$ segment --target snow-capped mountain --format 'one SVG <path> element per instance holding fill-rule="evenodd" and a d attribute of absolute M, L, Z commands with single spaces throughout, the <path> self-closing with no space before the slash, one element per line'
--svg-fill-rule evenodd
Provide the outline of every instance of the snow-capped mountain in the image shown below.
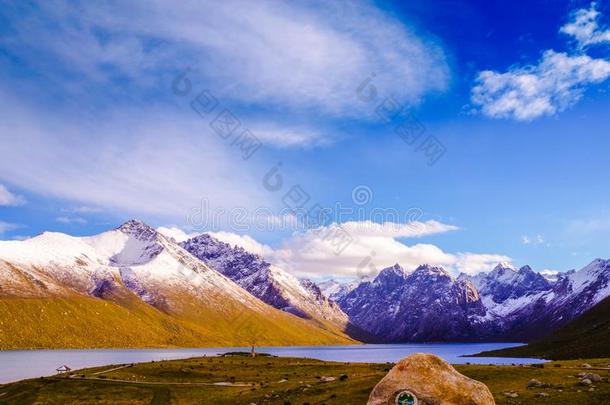
<path fill-rule="evenodd" d="M 461 274 L 456 280 L 442 268 L 424 265 L 411 272 L 407 272 L 398 265 L 385 269 L 371 282 L 365 282 L 339 300 L 339 304 L 357 326 L 388 341 L 511 340 L 523 341 L 540 337 L 561 326 L 585 312 L 610 294 L 610 260 L 598 259 L 579 271 L 571 271 L 560 276 L 557 282 L 551 283 L 528 266 L 516 269 L 502 262 L 489 273 L 483 273 L 473 277 Z"/>
<path fill-rule="evenodd" d="M 541 274 L 535 272 L 528 266 L 524 266 L 517 270 L 511 266 L 505 263 L 499 263 L 490 273 L 480 273 L 470 279 L 478 290 L 482 297 L 489 297 L 494 303 L 502 303 L 509 299 L 514 299 L 542 292 L 551 290 L 552 286 Z"/>
<path fill-rule="evenodd" d="M 98 296 L 123 286 L 135 293 L 146 303 L 165 310 L 177 310 L 185 302 L 184 293 L 199 300 L 205 295 L 207 304 L 219 304 L 225 300 L 233 300 L 254 310 L 265 310 L 264 305 L 230 280 L 195 258 L 179 246 L 140 221 L 132 220 L 113 230 L 91 237 L 73 237 L 65 234 L 48 232 L 24 241 L 9 241 L 0 243 L 0 286 L 3 296 L 64 296 L 74 292 L 91 296 Z"/>
<path fill-rule="evenodd" d="M 91 347 L 101 344 L 120 347 L 143 345 L 243 344 L 255 336 L 266 343 L 321 344 L 325 342 L 346 343 L 352 340 L 336 331 L 330 332 L 276 309 L 257 298 L 227 277 L 192 255 L 176 243 L 140 221 L 132 220 L 113 230 L 89 237 L 73 237 L 65 234 L 48 232 L 24 241 L 0 241 L 0 318 L 0 348 L 39 347 L 55 347 L 54 339 L 61 340 L 63 345 Z M 97 325 L 88 329 L 85 324 Z M 16 305 L 24 299 L 24 305 Z"/>
<path fill-rule="evenodd" d="M 477 291 L 469 280 L 456 280 L 442 268 L 424 265 L 409 273 L 397 264 L 381 271 L 372 282 L 364 282 L 340 300 L 340 305 L 349 316 L 351 321 L 368 332 L 372 333 L 387 341 L 443 341 L 468 339 L 474 334 L 468 316 L 484 314 L 484 309 Z"/>
<path fill-rule="evenodd" d="M 246 319 L 247 326 L 264 325 L 266 335 L 277 334 L 270 342 L 283 342 L 282 336 L 291 335 L 291 342 L 349 342 L 343 332 L 359 338 L 389 341 L 434 341 L 503 340 L 526 341 L 542 337 L 579 316 L 610 295 L 610 260 L 597 259 L 580 270 L 561 273 L 553 283 L 527 266 L 516 269 L 502 262 L 490 272 L 472 276 L 463 274 L 455 278 L 442 268 L 425 265 L 409 272 L 397 264 L 381 271 L 375 279 L 354 285 L 342 285 L 331 280 L 319 286 L 308 280 L 300 280 L 246 250 L 226 244 L 204 234 L 179 244 L 139 221 L 132 220 L 115 229 L 90 237 L 74 237 L 59 233 L 47 232 L 26 241 L 0 241 L 0 301 L 4 325 L 0 322 L 0 347 L 16 347 L 6 344 L 30 339 L 32 347 L 40 344 L 36 324 L 71 314 L 86 325 L 98 316 L 98 334 L 83 342 L 98 342 L 110 332 L 105 327 L 119 321 L 112 317 L 119 312 L 138 328 L 139 343 L 151 345 L 195 344 L 199 342 L 226 342 L 221 337 L 234 335 L 245 328 L 235 319 Z M 77 328 L 68 329 L 59 322 L 53 325 L 52 339 L 81 339 Z M 121 346 L 132 333 L 117 326 L 110 330 L 124 338 L 106 344 Z M 14 338 L 14 329 L 26 321 L 34 325 L 23 330 L 29 336 Z M 20 299 L 27 299 L 27 305 L 17 305 Z"/>
<path fill-rule="evenodd" d="M 290 312 L 301 317 L 330 322 L 343 327 L 349 322 L 347 316 L 334 301 L 327 298 L 316 284 L 308 280 L 300 280 L 279 268 L 268 263 L 260 256 L 250 253 L 238 246 L 231 246 L 214 238 L 207 234 L 202 234 L 181 243 L 182 247 L 211 267 L 228 277 L 249 292 L 266 303 L 284 311 Z"/>
<path fill-rule="evenodd" d="M 359 281 L 355 281 L 347 283 L 341 283 L 333 279 L 318 283 L 318 285 L 324 295 L 329 298 L 337 302 L 346 295 L 357 287 L 361 282 L 368 281 L 368 278 Z"/>

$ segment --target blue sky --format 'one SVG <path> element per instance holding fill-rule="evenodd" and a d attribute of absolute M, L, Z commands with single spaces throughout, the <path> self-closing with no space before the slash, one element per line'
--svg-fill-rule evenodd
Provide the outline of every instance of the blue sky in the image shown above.
<path fill-rule="evenodd" d="M 378 268 L 398 262 L 408 267 L 427 262 L 470 273 L 488 269 L 501 259 L 537 269 L 566 270 L 581 267 L 596 257 L 610 257 L 610 192 L 607 167 L 610 58 L 610 2 L 532 1 L 522 2 L 444 1 L 308 2 L 185 1 L 179 8 L 167 2 L 114 2 L 104 3 L 50 1 L 38 6 L 32 2 L 2 2 L 0 17 L 0 137 L 0 239 L 27 238 L 49 229 L 81 236 L 101 232 L 135 216 L 153 225 L 193 232 L 212 231 L 220 238 L 252 248 L 299 275 L 354 277 L 365 262 Z M 336 255 L 318 233 L 289 226 L 296 220 L 287 212 L 283 196 L 296 184 L 309 196 L 306 206 L 342 207 L 352 211 L 337 220 L 354 240 L 347 250 Z M 202 204 L 209 213 L 227 210 L 239 223 L 223 213 L 212 227 L 192 218 Z M 264 175 L 281 162 L 282 190 L 270 191 L 263 183 Z M 386 122 L 375 110 L 383 102 L 403 106 L 405 113 Z M 241 124 L 229 135 L 214 120 L 226 108 Z M 410 144 L 396 134 L 398 124 L 417 123 L 419 137 Z M 260 140 L 260 148 L 244 149 L 245 131 Z M 421 146 L 433 141 L 445 154 L 428 156 Z M 365 201 L 354 201 L 354 189 L 364 192 Z M 199 115 L 190 104 L 205 90 L 198 100 Z M 398 220 L 386 213 L 400 213 Z"/>

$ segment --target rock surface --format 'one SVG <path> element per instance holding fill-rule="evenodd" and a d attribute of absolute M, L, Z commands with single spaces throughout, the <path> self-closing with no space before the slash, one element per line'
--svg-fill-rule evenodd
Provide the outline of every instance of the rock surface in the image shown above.
<path fill-rule="evenodd" d="M 459 373 L 449 364 L 442 359 L 432 354 L 416 353 L 403 359 L 376 385 L 370 395 L 367 405 L 395 405 L 397 395 L 404 391 L 409 391 L 417 397 L 417 405 L 484 405 L 495 404 L 492 394 L 485 384 L 471 379 Z"/>

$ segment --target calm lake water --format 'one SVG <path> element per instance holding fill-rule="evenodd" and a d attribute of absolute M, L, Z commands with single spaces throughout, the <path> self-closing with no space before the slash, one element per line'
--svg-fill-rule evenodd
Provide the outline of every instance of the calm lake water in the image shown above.
<path fill-rule="evenodd" d="M 193 349 L 132 349 L 120 350 L 112 349 L 90 350 L 42 350 L 20 351 L 0 351 L 0 384 L 30 378 L 52 375 L 58 367 L 65 364 L 74 369 L 115 364 L 132 363 L 185 358 L 207 355 L 215 355 L 231 351 L 247 351 L 249 348 L 197 348 Z M 527 364 L 544 362 L 538 359 L 482 357 L 466 358 L 461 356 L 489 350 L 518 346 L 514 343 L 483 343 L 467 344 L 453 343 L 451 344 L 395 344 L 328 346 L 259 347 L 256 351 L 284 357 L 304 357 L 330 361 L 355 362 L 395 362 L 412 353 L 421 352 L 433 353 L 454 364 L 472 363 L 489 364 Z"/>

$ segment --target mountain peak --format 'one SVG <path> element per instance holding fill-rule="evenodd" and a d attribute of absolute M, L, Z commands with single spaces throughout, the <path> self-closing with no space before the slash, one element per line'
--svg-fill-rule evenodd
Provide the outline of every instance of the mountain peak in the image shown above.
<path fill-rule="evenodd" d="M 156 239 L 159 234 L 156 230 L 148 225 L 142 221 L 135 219 L 133 219 L 126 222 L 116 229 L 124 233 L 135 237 L 140 240 L 151 240 Z"/>
<path fill-rule="evenodd" d="M 394 265 L 386 268 L 385 268 L 379 272 L 377 276 L 374 281 L 380 283 L 384 283 L 393 282 L 405 279 L 407 275 L 402 267 L 398 263 Z"/>
<path fill-rule="evenodd" d="M 515 267 L 510 263 L 505 261 L 501 262 L 499 262 L 494 268 L 492 271 L 498 271 L 498 272 L 507 270 L 516 271 Z"/>
<path fill-rule="evenodd" d="M 518 273 L 522 274 L 526 274 L 533 273 L 533 272 L 532 268 L 528 265 L 526 265 L 519 268 Z"/>
<path fill-rule="evenodd" d="M 437 266 L 432 266 L 428 264 L 424 264 L 419 266 L 418 266 L 414 272 L 415 275 L 415 273 L 422 274 L 439 275 L 446 276 L 451 278 L 450 274 L 443 267 Z"/>

